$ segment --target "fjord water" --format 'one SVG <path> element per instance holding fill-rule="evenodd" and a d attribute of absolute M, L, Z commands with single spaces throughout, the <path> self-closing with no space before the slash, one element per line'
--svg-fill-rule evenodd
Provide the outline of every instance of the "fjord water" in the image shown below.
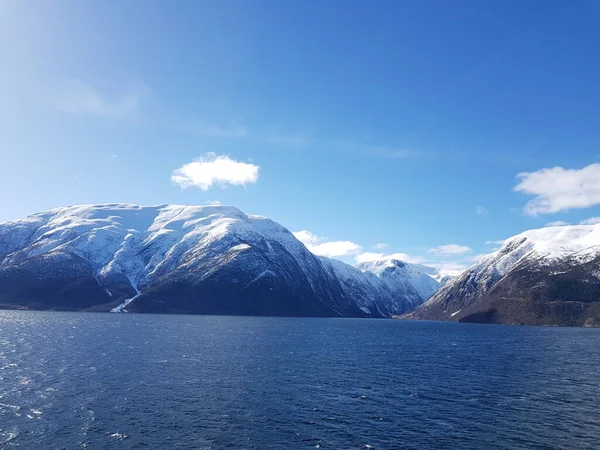
<path fill-rule="evenodd" d="M 448 448 L 597 448 L 600 431 L 600 329 L 517 327 L 364 319 L 319 319 L 101 314 L 0 311 L 0 448 L 253 448 L 260 449 L 307 448 L 357 449 Z"/>

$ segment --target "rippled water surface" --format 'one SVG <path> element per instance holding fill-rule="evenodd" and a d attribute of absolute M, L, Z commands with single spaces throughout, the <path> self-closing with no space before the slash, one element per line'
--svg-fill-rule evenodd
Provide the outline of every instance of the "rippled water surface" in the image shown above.
<path fill-rule="evenodd" d="M 0 448 L 235 448 L 278 449 L 307 448 L 355 449 L 466 448 L 600 448 L 600 330 L 493 326 L 383 320 L 262 318 L 59 313 L 0 311 Z"/>

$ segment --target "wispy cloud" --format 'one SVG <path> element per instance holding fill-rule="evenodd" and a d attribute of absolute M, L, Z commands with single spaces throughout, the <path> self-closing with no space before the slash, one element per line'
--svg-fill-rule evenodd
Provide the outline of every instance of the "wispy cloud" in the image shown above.
<path fill-rule="evenodd" d="M 506 241 L 504 240 L 489 240 L 484 243 L 487 245 L 501 245 Z"/>
<path fill-rule="evenodd" d="M 259 170 L 259 166 L 249 163 L 236 161 L 225 155 L 217 155 L 214 153 L 208 153 L 193 161 L 184 165 L 173 172 L 171 178 L 172 182 L 178 185 L 182 188 L 197 187 L 205 191 L 215 186 L 224 188 L 230 185 L 245 185 L 249 183 L 254 183 L 258 180 Z"/>
<path fill-rule="evenodd" d="M 260 128 L 254 128 L 236 123 L 225 125 L 208 124 L 200 122 L 191 122 L 182 124 L 172 125 L 171 128 L 197 136 L 209 138 L 222 139 L 247 139 L 252 141 L 284 146 L 294 147 L 303 145 L 310 141 L 310 135 L 299 133 L 289 133 L 283 132 L 274 127 Z"/>
<path fill-rule="evenodd" d="M 591 217 L 580 222 L 581 225 L 592 225 L 599 224 L 600 222 L 600 217 Z"/>
<path fill-rule="evenodd" d="M 499 249 L 493 249 L 489 252 L 466 256 L 462 256 L 461 258 L 453 260 L 442 261 L 426 262 L 425 264 L 434 268 L 448 270 L 463 271 L 474 264 L 479 262 L 486 257 Z"/>
<path fill-rule="evenodd" d="M 393 259 L 411 263 L 422 263 L 426 260 L 421 257 L 413 257 L 405 253 L 398 252 L 396 253 L 389 253 L 389 254 L 378 252 L 363 252 L 356 255 L 354 260 L 358 263 L 376 261 L 389 260 Z"/>
<path fill-rule="evenodd" d="M 237 124 L 233 124 L 225 126 L 214 125 L 210 125 L 199 123 L 192 123 L 194 124 L 180 125 L 175 128 L 199 136 L 206 137 L 230 139 L 238 139 L 245 138 L 251 135 L 251 130 L 247 127 Z"/>
<path fill-rule="evenodd" d="M 308 135 L 298 134 L 286 134 L 278 132 L 268 132 L 260 136 L 260 139 L 272 144 L 284 146 L 290 146 L 295 147 L 303 145 L 307 143 L 310 139 Z"/>
<path fill-rule="evenodd" d="M 440 255 L 460 255 L 472 252 L 472 250 L 470 247 L 456 244 L 447 244 L 449 245 L 444 245 L 432 248 L 428 250 L 428 253 Z"/>
<path fill-rule="evenodd" d="M 456 276 L 468 268 L 472 264 L 462 262 L 450 261 L 445 261 L 439 262 L 426 263 L 427 266 L 431 267 L 448 272 L 449 275 Z"/>
<path fill-rule="evenodd" d="M 489 212 L 487 208 L 481 205 L 476 208 L 476 211 L 475 211 L 478 216 L 483 216 L 488 215 Z"/>
<path fill-rule="evenodd" d="M 227 125 L 218 125 L 199 122 L 192 122 L 183 124 L 171 125 L 171 128 L 198 136 L 222 139 L 247 139 L 253 141 L 285 147 L 298 147 L 310 145 L 315 145 L 346 153 L 352 153 L 379 159 L 397 160 L 422 158 L 426 155 L 424 152 L 403 148 L 373 144 L 367 144 L 322 137 L 318 138 L 307 133 L 282 131 L 280 126 L 252 127 L 235 123 Z"/>
<path fill-rule="evenodd" d="M 377 243 L 374 247 L 377 249 L 381 250 L 389 247 L 389 244 L 383 243 Z"/>
<path fill-rule="evenodd" d="M 569 223 L 564 221 L 556 220 L 558 221 L 553 221 L 545 224 L 544 227 L 551 227 L 564 226 L 569 225 Z"/>
<path fill-rule="evenodd" d="M 51 103 L 56 109 L 68 113 L 80 115 L 88 115 L 105 118 L 120 118 L 130 116 L 138 112 L 143 101 L 151 92 L 150 88 L 138 79 L 134 78 L 109 89 L 102 90 L 79 79 L 66 79 L 51 97 Z"/>
<path fill-rule="evenodd" d="M 302 242 L 312 253 L 333 258 L 340 258 L 348 262 L 351 257 L 356 264 L 368 262 L 394 260 L 400 260 L 408 263 L 423 264 L 456 275 L 490 253 L 468 256 L 464 255 L 472 251 L 470 247 L 453 244 L 441 246 L 430 249 L 428 257 L 412 255 L 402 252 L 364 251 L 362 246 L 354 242 L 346 240 L 331 240 L 318 236 L 307 230 L 302 230 L 293 233 L 296 238 Z M 384 243 L 373 246 L 381 250 L 390 246 Z"/>
<path fill-rule="evenodd" d="M 336 257 L 340 257 L 354 254 L 362 250 L 361 246 L 351 241 L 329 241 L 325 238 L 317 236 L 306 230 L 301 230 L 292 234 L 299 240 L 314 254 L 333 258 Z"/>
<path fill-rule="evenodd" d="M 426 153 L 410 149 L 385 146 L 373 144 L 367 144 L 348 141 L 343 141 L 333 139 L 335 140 L 323 140 L 321 143 L 332 149 L 343 152 L 372 157 L 372 158 L 392 160 L 409 159 L 418 159 L 424 157 Z"/>
<path fill-rule="evenodd" d="M 514 187 L 514 191 L 535 196 L 523 207 L 523 212 L 528 215 L 534 216 L 541 214 L 555 213 L 571 209 L 591 207 L 600 203 L 600 164 L 596 163 L 587 166 L 581 169 L 566 169 L 562 167 L 547 168 L 534 172 L 523 172 L 516 175 L 521 181 Z"/>

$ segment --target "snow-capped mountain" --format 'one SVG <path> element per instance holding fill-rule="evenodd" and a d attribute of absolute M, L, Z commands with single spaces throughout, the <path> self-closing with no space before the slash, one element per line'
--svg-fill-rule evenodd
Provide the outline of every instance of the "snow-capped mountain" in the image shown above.
<path fill-rule="evenodd" d="M 408 263 L 393 259 L 361 263 L 354 266 L 347 265 L 342 262 L 322 257 L 323 264 L 333 278 L 339 282 L 348 296 L 356 301 L 359 307 L 368 314 L 387 316 L 397 315 L 399 311 L 408 311 L 412 310 L 421 304 L 433 294 L 440 287 L 439 274 L 434 268 Z"/>
<path fill-rule="evenodd" d="M 314 255 L 284 227 L 264 217 L 248 215 L 231 206 L 190 206 L 168 205 L 147 207 L 125 204 L 68 206 L 33 215 L 24 219 L 0 224 L 0 306 L 36 309 L 91 310 L 109 311 L 316 316 L 389 316 L 405 312 L 421 304 L 440 284 L 423 270 L 397 261 L 387 268 L 383 264 L 354 268 L 338 261 L 325 260 Z"/>
<path fill-rule="evenodd" d="M 454 280 L 444 286 L 425 303 L 415 311 L 405 316 L 409 318 L 494 323 L 565 325 L 599 325 L 600 319 L 600 224 L 592 225 L 561 226 L 530 230 L 506 240 L 500 250 L 487 256 Z"/>

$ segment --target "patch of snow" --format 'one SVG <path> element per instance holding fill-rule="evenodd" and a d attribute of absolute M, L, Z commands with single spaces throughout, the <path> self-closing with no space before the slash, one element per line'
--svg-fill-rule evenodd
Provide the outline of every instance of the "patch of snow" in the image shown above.
<path fill-rule="evenodd" d="M 270 270 L 265 270 L 256 277 L 250 282 L 245 286 L 247 287 L 254 283 L 262 278 L 269 276 L 274 277 L 277 275 L 272 271 Z"/>
<path fill-rule="evenodd" d="M 128 305 L 137 298 L 141 295 L 141 293 L 138 288 L 136 283 L 135 283 L 130 279 L 131 286 L 133 287 L 136 293 L 134 296 L 126 300 L 115 308 L 111 309 L 111 312 L 118 313 L 126 312 L 125 308 Z"/>

